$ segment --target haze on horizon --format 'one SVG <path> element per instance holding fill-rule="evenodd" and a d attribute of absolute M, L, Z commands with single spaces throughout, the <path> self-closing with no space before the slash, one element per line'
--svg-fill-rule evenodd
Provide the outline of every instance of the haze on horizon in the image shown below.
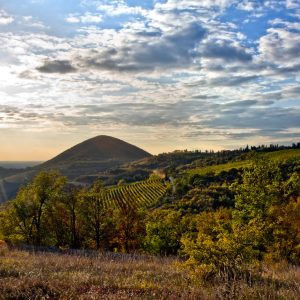
<path fill-rule="evenodd" d="M 0 160 L 47 160 L 83 140 L 102 134 L 119 138 L 155 154 L 180 149 L 233 149 L 241 146 L 273 143 L 289 144 L 300 139 L 300 2 L 296 0 L 270 0 L 266 1 L 250 0 L 148 0 L 144 1 L 130 0 L 122 1 L 73 0 L 69 1 L 49 0 L 8 1 L 0 0 Z"/>

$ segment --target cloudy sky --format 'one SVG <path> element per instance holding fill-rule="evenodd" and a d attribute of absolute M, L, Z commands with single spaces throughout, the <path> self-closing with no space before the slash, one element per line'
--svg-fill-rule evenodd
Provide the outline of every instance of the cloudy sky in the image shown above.
<path fill-rule="evenodd" d="M 271 143 L 287 144 L 300 140 L 300 0 L 145 0 L 108 1 L 78 0 L 0 0 L 0 160 L 46 160 L 82 140 L 102 134 L 118 137 L 154 153 L 179 149 L 229 149 L 241 146 Z"/>

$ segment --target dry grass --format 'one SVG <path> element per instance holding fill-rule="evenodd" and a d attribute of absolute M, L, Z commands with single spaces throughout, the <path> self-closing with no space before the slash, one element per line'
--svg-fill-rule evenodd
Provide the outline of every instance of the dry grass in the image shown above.
<path fill-rule="evenodd" d="M 31 253 L 24 251 L 0 249 L 0 299 L 299 299 L 300 291 L 299 285 L 300 279 L 300 269 L 284 264 L 276 265 L 271 268 L 265 268 L 259 280 L 253 279 L 250 283 L 240 279 L 209 282 L 204 282 L 184 268 L 176 258 L 164 258 L 133 255 L 101 254 L 91 256 L 45 253 Z"/>

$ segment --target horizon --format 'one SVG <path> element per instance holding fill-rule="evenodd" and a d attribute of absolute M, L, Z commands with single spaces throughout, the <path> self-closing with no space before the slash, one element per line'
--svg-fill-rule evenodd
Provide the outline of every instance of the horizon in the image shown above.
<path fill-rule="evenodd" d="M 241 148 L 246 148 L 247 146 L 252 147 L 258 147 L 263 145 L 269 147 L 271 144 L 279 146 L 292 146 L 292 144 L 295 144 L 299 142 L 295 141 L 291 143 L 280 144 L 278 143 L 261 144 L 249 145 L 249 144 L 238 146 L 240 147 L 224 148 L 217 149 L 207 148 L 201 148 L 203 149 L 197 148 L 175 148 L 168 151 L 165 151 L 154 153 L 151 152 L 146 149 L 133 144 L 132 145 L 136 146 L 152 155 L 157 155 L 165 153 L 171 153 L 177 151 L 184 151 L 186 150 L 191 152 L 195 151 L 199 151 L 203 152 L 208 151 L 227 151 L 238 150 Z M 41 163 L 43 163 L 55 157 L 65 151 L 68 150 L 74 146 L 78 145 L 76 144 L 72 145 L 72 146 L 65 149 L 51 157 L 49 157 L 43 160 L 38 160 L 40 159 L 34 160 L 0 160 L 0 168 L 2 165 L 2 167 L 6 164 L 12 164 L 13 166 L 14 162 L 16 165 L 24 163 L 27 164 L 37 165 Z M 96 137 L 91 137 L 87 139 L 78 143 L 79 144 L 87 140 Z M 123 140 L 123 141 L 128 142 L 128 141 Z"/>
<path fill-rule="evenodd" d="M 300 59 L 300 2 L 293 0 L 271 1 L 243 0 L 222 0 L 204 1 L 182 0 L 152 0 L 93 1 L 79 0 L 66 1 L 35 0 L 20 4 L 17 0 L 0 1 L 0 41 L 3 46 L 0 51 L 0 96 L 0 161 L 47 161 L 67 149 L 89 138 L 100 134 L 114 136 L 154 154 L 187 149 L 230 150 L 250 145 L 273 144 L 288 145 L 300 139 Z"/>

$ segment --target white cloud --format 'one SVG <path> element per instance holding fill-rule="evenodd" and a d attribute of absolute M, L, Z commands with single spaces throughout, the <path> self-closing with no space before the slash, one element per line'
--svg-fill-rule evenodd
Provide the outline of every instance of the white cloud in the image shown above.
<path fill-rule="evenodd" d="M 80 22 L 80 18 L 78 17 L 73 16 L 75 15 L 69 15 L 65 20 L 67 21 L 65 22 L 72 23 L 79 23 Z"/>
<path fill-rule="evenodd" d="M 255 2 L 247 0 L 243 0 L 245 1 L 240 2 L 237 6 L 238 9 L 246 11 L 252 11 L 254 10 L 256 6 L 255 7 Z"/>
<path fill-rule="evenodd" d="M 181 0 L 154 1 L 154 7 L 145 9 L 142 2 L 132 7 L 124 1 L 87 1 L 80 7 L 88 12 L 70 14 L 65 17 L 61 32 L 56 37 L 51 29 L 41 33 L 28 25 L 41 20 L 51 27 L 44 19 L 26 15 L 22 18 L 16 18 L 17 29 L 0 33 L 0 53 L 1 77 L 0 86 L 2 102 L 10 106 L 2 110 L 1 126 L 43 130 L 49 130 L 95 132 L 118 129 L 121 139 L 149 131 L 155 140 L 176 135 L 179 142 L 186 137 L 187 143 L 211 140 L 217 145 L 245 139 L 248 133 L 256 141 L 271 135 L 272 128 L 274 140 L 277 132 L 282 131 L 277 137 L 291 138 L 284 134 L 299 124 L 297 105 L 299 92 L 297 78 L 283 72 L 297 69 L 300 56 L 299 23 L 276 19 L 269 23 L 270 28 L 263 37 L 250 44 L 242 24 L 232 18 L 226 23 L 219 16 L 227 11 L 231 5 L 239 5 L 253 24 L 261 25 L 250 10 L 255 7 L 255 16 L 268 8 L 273 9 L 275 1 L 266 1 L 257 8 L 251 1 L 223 0 L 219 1 Z M 287 89 L 287 81 L 292 82 L 291 87 Z M 113 25 L 105 22 L 107 18 Z"/>
<path fill-rule="evenodd" d="M 280 25 L 278 26 L 284 26 L 286 29 L 291 30 L 295 30 L 300 31 L 300 22 L 291 22 L 282 20 L 282 19 L 277 18 L 268 22 L 270 23 L 270 24 L 274 26 Z"/>
<path fill-rule="evenodd" d="M 99 14 L 94 14 L 87 12 L 86 13 L 82 15 L 76 14 L 71 14 L 64 20 L 69 23 L 98 23 L 102 22 L 103 17 Z"/>
<path fill-rule="evenodd" d="M 295 9 L 300 8 L 300 4 L 298 0 L 286 0 L 286 7 L 289 9 Z"/>
<path fill-rule="evenodd" d="M 131 7 L 126 5 L 126 4 L 121 1 L 114 4 L 101 4 L 97 6 L 97 9 L 104 12 L 108 15 L 111 16 L 116 16 L 124 14 L 137 15 L 144 15 L 146 14 L 146 10 L 138 6 Z"/>
<path fill-rule="evenodd" d="M 0 25 L 7 25 L 13 22 L 14 20 L 15 19 L 11 16 L 7 14 L 8 13 L 3 10 L 0 10 Z"/>
<path fill-rule="evenodd" d="M 156 8 L 167 9 L 186 9 L 199 8 L 197 9 L 204 8 L 208 8 L 217 7 L 223 9 L 233 4 L 237 0 L 200 0 L 202 1 L 196 0 L 169 0 L 165 2 L 167 3 L 158 3 L 156 4 Z"/>
<path fill-rule="evenodd" d="M 261 37 L 259 40 L 259 50 L 263 58 L 269 62 L 281 66 L 292 66 L 300 64 L 300 35 L 295 32 L 289 31 L 283 28 L 269 28 L 266 35 Z"/>

